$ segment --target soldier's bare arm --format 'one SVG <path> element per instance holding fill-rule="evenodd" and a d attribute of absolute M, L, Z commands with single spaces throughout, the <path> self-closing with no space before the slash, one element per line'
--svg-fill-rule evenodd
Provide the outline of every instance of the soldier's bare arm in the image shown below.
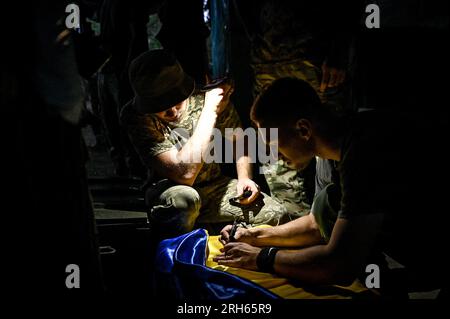
<path fill-rule="evenodd" d="M 383 218 L 382 214 L 357 215 L 351 219 L 338 218 L 333 230 L 329 243 L 317 245 L 302 249 L 290 250 L 281 250 L 275 255 L 274 270 L 277 275 L 289 278 L 294 278 L 306 283 L 317 284 L 336 284 L 347 285 L 351 284 L 363 267 L 378 234 Z M 256 270 L 256 258 L 259 252 L 259 248 L 240 242 L 233 242 L 225 245 L 221 254 L 214 258 L 218 263 L 227 266 Z"/>
<path fill-rule="evenodd" d="M 205 93 L 205 104 L 193 133 L 184 146 L 179 151 L 174 147 L 172 150 L 159 154 L 152 159 L 152 166 L 159 175 L 170 179 L 181 184 L 192 186 L 203 165 L 203 160 L 205 152 L 207 151 L 216 122 L 217 117 L 224 107 L 223 105 L 228 99 L 228 92 L 221 88 L 217 88 Z"/>
<path fill-rule="evenodd" d="M 310 214 L 304 216 L 279 226 L 267 228 L 252 228 L 248 229 L 244 228 L 238 228 L 234 237 L 238 241 L 245 242 L 254 246 L 300 247 L 304 247 L 323 243 L 323 239 L 320 234 L 319 227 L 315 220 L 314 215 L 310 213 Z M 231 229 L 231 225 L 227 225 L 221 232 L 221 237 L 220 239 L 223 244 L 227 243 L 229 239 Z"/>

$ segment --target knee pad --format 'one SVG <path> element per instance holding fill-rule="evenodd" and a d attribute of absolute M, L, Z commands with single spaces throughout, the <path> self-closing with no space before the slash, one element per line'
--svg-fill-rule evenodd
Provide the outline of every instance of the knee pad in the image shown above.
<path fill-rule="evenodd" d="M 199 214 L 201 203 L 201 198 L 197 191 L 191 187 L 183 185 L 178 185 L 169 188 L 160 195 L 158 203 L 150 208 L 149 218 L 155 226 L 159 228 L 159 231 L 169 234 L 173 237 L 191 231 Z"/>
<path fill-rule="evenodd" d="M 201 205 L 201 200 L 200 196 L 197 191 L 193 188 L 188 186 L 180 185 L 172 187 L 161 194 L 161 198 L 162 202 L 170 203 L 173 207 L 182 212 L 198 216 Z"/>

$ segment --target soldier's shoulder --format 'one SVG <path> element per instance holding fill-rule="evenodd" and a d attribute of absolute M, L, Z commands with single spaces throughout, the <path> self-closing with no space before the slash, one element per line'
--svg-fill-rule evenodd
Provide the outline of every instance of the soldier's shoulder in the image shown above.
<path fill-rule="evenodd" d="M 197 91 L 199 92 L 193 92 L 195 93 L 191 95 L 189 99 L 189 104 L 194 107 L 198 107 L 202 108 L 204 103 L 205 97 L 205 93 L 203 92 Z"/>
<path fill-rule="evenodd" d="M 152 115 L 139 113 L 134 106 L 133 100 L 131 100 L 123 107 L 120 113 L 120 122 L 122 125 L 129 126 L 143 125 L 148 126 L 157 126 L 154 119 Z"/>

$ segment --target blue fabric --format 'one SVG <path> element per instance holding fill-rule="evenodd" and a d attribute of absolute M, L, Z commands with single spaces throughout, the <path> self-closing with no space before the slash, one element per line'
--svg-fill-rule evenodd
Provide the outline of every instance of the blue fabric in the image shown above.
<path fill-rule="evenodd" d="M 211 30 L 211 36 L 210 34 L 211 42 L 212 78 L 217 79 L 225 77 L 229 71 L 229 39 L 227 35 L 229 34 L 228 30 L 229 26 L 229 0 L 213 0 L 210 2 Z"/>
<path fill-rule="evenodd" d="M 195 299 L 218 300 L 253 299 L 257 300 L 266 299 L 276 299 L 279 297 L 266 289 L 247 280 L 226 272 L 215 270 L 205 266 L 205 262 L 207 257 L 206 252 L 208 241 L 208 235 L 204 229 L 198 229 L 191 232 L 175 238 L 163 240 L 158 246 L 156 259 L 157 285 L 166 288 L 166 292 L 177 298 L 184 299 Z"/>

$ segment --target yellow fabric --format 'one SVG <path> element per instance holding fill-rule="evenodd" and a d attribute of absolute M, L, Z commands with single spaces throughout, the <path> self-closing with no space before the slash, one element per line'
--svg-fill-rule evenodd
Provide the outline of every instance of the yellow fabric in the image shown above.
<path fill-rule="evenodd" d="M 218 270 L 225 271 L 249 280 L 269 290 L 282 298 L 291 299 L 350 299 L 355 297 L 360 294 L 371 294 L 359 281 L 355 281 L 352 285 L 347 287 L 337 286 L 329 286 L 297 287 L 286 279 L 271 274 L 218 265 L 213 259 L 216 255 L 220 254 L 220 250 L 223 246 L 219 240 L 219 236 L 209 236 L 208 245 L 209 254 L 206 262 L 206 266 Z"/>

